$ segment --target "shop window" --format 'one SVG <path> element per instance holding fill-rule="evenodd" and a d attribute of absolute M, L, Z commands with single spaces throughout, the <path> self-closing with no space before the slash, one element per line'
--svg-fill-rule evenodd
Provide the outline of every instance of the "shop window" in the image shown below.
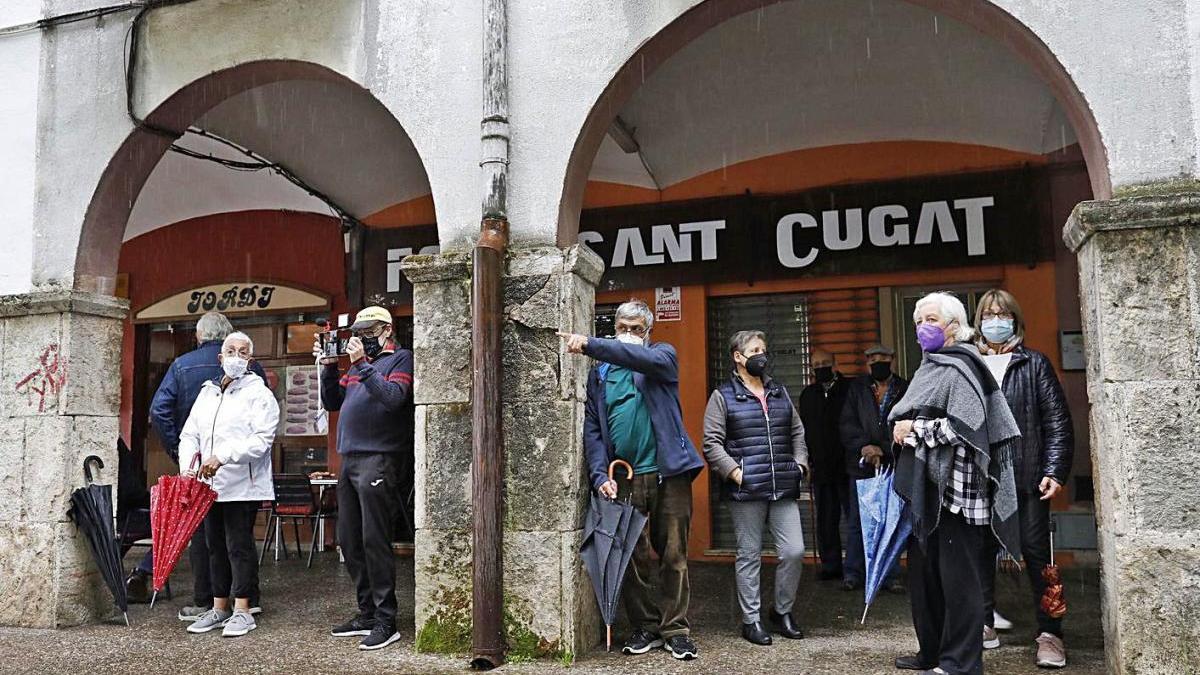
<path fill-rule="evenodd" d="M 615 314 L 619 303 L 596 305 L 594 315 L 594 324 L 593 335 L 600 337 L 615 337 Z"/>
<path fill-rule="evenodd" d="M 316 334 L 325 330 L 321 325 L 314 323 L 291 323 L 286 326 L 285 338 L 286 342 L 286 354 L 290 355 L 299 354 L 312 354 L 313 344 L 316 338 Z"/>

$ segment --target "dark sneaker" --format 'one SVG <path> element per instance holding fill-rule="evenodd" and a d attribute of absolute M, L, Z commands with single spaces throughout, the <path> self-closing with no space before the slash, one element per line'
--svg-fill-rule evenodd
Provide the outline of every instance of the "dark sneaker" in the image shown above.
<path fill-rule="evenodd" d="M 365 636 L 369 636 L 374 628 L 376 623 L 373 617 L 356 616 L 349 621 L 341 625 L 334 627 L 331 631 L 331 635 L 335 637 Z"/>
<path fill-rule="evenodd" d="M 698 657 L 698 649 L 693 641 L 686 635 L 679 635 L 667 639 L 664 648 L 671 653 L 674 658 L 680 660 L 690 660 Z"/>
<path fill-rule="evenodd" d="M 638 629 L 633 632 L 626 641 L 622 651 L 623 653 L 631 655 L 642 654 L 646 653 L 652 649 L 664 646 L 664 641 L 658 636 L 641 629 Z"/>
<path fill-rule="evenodd" d="M 399 640 L 400 636 L 393 625 L 381 623 L 377 623 L 366 638 L 362 640 L 359 646 L 359 650 L 376 650 L 381 649 Z"/>
<path fill-rule="evenodd" d="M 177 617 L 180 621 L 189 622 L 194 622 L 199 619 L 208 611 L 213 607 L 209 606 L 184 606 L 178 612 Z"/>
<path fill-rule="evenodd" d="M 146 604 L 150 602 L 152 598 L 151 589 L 151 576 L 140 570 L 136 570 L 126 579 L 126 587 L 127 601 L 132 604 Z"/>
<path fill-rule="evenodd" d="M 844 579 L 840 588 L 844 591 L 852 591 L 857 590 L 862 588 L 862 582 L 858 580 L 854 579 Z"/>

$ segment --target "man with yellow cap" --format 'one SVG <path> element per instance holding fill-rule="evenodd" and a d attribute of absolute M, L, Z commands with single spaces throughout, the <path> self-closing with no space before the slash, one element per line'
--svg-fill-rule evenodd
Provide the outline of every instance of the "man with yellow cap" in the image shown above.
<path fill-rule="evenodd" d="M 411 461 L 413 450 L 412 352 L 397 348 L 393 340 L 393 319 L 389 311 L 376 305 L 360 310 L 351 328 L 353 335 L 345 345 L 351 364 L 345 375 L 339 372 L 336 357 L 324 357 L 318 340 L 313 352 L 321 361 L 322 401 L 326 410 L 340 411 L 337 427 L 337 450 L 342 459 L 337 489 L 338 507 L 337 535 L 348 570 L 356 586 L 358 614 L 348 622 L 331 630 L 333 636 L 363 636 L 359 649 L 378 650 L 400 639 L 396 627 L 395 562 L 391 545 L 393 522 L 400 499 L 401 472 Z"/>

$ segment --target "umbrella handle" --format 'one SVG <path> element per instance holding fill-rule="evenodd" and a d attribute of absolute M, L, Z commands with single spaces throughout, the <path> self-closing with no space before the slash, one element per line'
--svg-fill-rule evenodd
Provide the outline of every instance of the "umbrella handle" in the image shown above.
<path fill-rule="evenodd" d="M 616 459 L 609 464 L 608 471 L 608 476 L 609 480 L 614 480 L 614 468 L 620 465 L 624 467 L 626 471 L 626 479 L 631 480 L 634 475 L 634 471 L 631 465 L 627 462 L 620 459 Z"/>
<path fill-rule="evenodd" d="M 83 470 L 86 484 L 92 484 L 94 480 L 90 464 L 95 463 L 99 469 L 103 469 L 105 467 L 104 463 L 100 457 L 96 455 L 88 455 L 83 462 Z"/>
<path fill-rule="evenodd" d="M 201 454 L 198 452 L 196 452 L 189 463 L 189 471 L 195 471 L 197 466 L 200 462 Z"/>

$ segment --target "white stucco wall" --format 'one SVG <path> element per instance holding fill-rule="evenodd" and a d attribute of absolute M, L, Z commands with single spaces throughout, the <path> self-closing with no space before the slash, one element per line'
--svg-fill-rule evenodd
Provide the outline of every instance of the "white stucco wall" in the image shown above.
<path fill-rule="evenodd" d="M 0 247 L 0 295 L 26 292 L 30 289 L 33 261 L 33 231 L 35 196 L 37 116 L 40 38 L 37 33 L 27 33 L 0 40 L 0 205 L 0 229 L 5 245 Z M 32 12 L 20 14 L 9 8 L 0 17 L 0 26 L 23 23 L 33 18 Z"/>

